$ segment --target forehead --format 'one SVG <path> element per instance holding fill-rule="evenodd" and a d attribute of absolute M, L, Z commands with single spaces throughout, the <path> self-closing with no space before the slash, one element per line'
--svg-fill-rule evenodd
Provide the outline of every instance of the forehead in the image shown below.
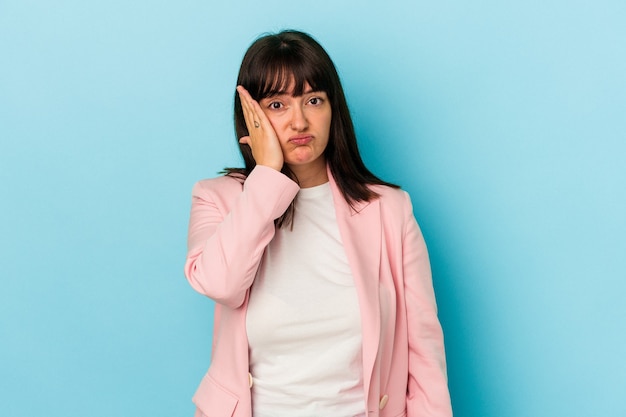
<path fill-rule="evenodd" d="M 316 75 L 310 68 L 288 67 L 283 66 L 276 68 L 268 69 L 259 86 L 259 94 L 260 98 L 282 94 L 288 94 L 294 96 L 299 96 L 310 91 L 326 91 L 323 87 L 324 83 Z"/>
<path fill-rule="evenodd" d="M 304 82 L 301 88 L 297 88 L 297 86 L 294 80 L 292 80 L 282 88 L 277 89 L 266 95 L 268 97 L 280 95 L 286 95 L 290 96 L 295 97 L 315 91 L 308 82 Z"/>

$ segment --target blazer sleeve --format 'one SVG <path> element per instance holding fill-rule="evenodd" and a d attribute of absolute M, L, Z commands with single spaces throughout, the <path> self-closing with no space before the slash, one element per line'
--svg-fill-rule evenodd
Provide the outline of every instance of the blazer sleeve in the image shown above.
<path fill-rule="evenodd" d="M 408 366 L 407 417 L 452 417 L 452 411 L 447 382 L 446 363 L 442 329 L 437 316 L 437 310 L 427 249 L 421 232 L 414 216 L 409 196 L 405 194 L 407 200 L 405 206 L 405 219 L 403 245 L 403 270 L 406 302 L 409 349 Z"/>
<path fill-rule="evenodd" d="M 188 240 L 188 252 L 185 267 L 185 274 L 192 287 L 197 291 L 230 308 L 237 308 L 243 304 L 248 288 L 252 285 L 265 248 L 275 234 L 274 220 L 282 215 L 296 195 L 299 189 L 298 185 L 282 173 L 265 166 L 256 166 L 245 180 L 242 188 L 230 202 L 226 185 L 232 187 L 231 183 L 223 181 L 198 182 L 193 188 Z"/>

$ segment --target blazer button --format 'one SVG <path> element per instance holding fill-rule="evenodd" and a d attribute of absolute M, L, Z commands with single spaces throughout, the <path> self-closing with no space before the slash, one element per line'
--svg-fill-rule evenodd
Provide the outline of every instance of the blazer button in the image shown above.
<path fill-rule="evenodd" d="M 379 409 L 381 410 L 387 405 L 389 398 L 386 394 L 382 396 L 379 403 Z"/>
<path fill-rule="evenodd" d="M 251 374 L 251 373 L 248 374 L 249 378 L 249 386 L 251 389 L 254 383 L 253 378 Z"/>

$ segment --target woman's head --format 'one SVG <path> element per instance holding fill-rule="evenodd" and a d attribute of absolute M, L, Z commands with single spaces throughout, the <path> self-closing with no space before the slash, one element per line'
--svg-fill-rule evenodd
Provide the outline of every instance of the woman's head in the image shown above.
<path fill-rule="evenodd" d="M 243 86 L 255 100 L 260 101 L 264 98 L 288 91 L 295 96 L 301 96 L 307 87 L 314 91 L 326 92 L 332 112 L 328 146 L 325 151 L 326 159 L 330 161 L 330 156 L 336 153 L 336 149 L 345 150 L 352 148 L 358 153 L 352 122 L 338 74 L 331 59 L 322 46 L 309 35 L 298 31 L 288 30 L 276 34 L 266 35 L 258 39 L 250 46 L 243 59 L 238 77 L 237 84 Z M 235 93 L 235 126 L 237 138 L 248 135 L 239 97 Z M 248 145 L 240 145 L 247 171 L 251 170 L 255 164 Z M 352 146 L 339 142 L 353 142 Z"/>

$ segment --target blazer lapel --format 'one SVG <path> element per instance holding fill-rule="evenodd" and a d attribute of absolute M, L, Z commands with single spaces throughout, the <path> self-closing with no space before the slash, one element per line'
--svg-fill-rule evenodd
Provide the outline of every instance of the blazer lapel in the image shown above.
<path fill-rule="evenodd" d="M 354 278 L 360 307 L 362 326 L 363 348 L 363 373 L 365 393 L 368 393 L 379 345 L 380 333 L 379 277 L 381 247 L 381 225 L 379 200 L 375 199 L 368 202 L 359 202 L 352 207 L 346 202 L 329 170 L 328 175 L 332 191 L 338 225 L 341 237 Z"/>

